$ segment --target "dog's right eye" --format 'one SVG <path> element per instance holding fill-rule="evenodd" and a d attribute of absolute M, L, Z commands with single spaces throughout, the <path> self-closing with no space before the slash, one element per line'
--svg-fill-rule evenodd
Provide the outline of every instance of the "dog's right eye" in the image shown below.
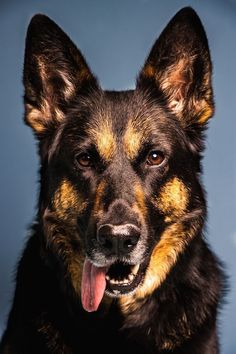
<path fill-rule="evenodd" d="M 164 154 L 162 154 L 164 153 L 158 150 L 153 150 L 155 151 L 152 151 L 148 154 L 147 159 L 147 164 L 150 166 L 157 166 L 161 165 L 165 158 Z"/>
<path fill-rule="evenodd" d="M 92 156 L 88 153 L 80 153 L 75 156 L 75 160 L 77 164 L 78 165 L 83 168 L 91 167 L 93 165 L 93 161 Z"/>

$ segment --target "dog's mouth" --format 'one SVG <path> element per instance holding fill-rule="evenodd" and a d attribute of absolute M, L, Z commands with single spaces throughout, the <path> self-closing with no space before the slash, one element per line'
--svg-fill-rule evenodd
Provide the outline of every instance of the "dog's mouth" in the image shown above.
<path fill-rule="evenodd" d="M 106 282 L 106 294 L 113 296 L 119 296 L 127 294 L 135 290 L 140 283 L 142 278 L 142 268 L 140 264 L 133 265 L 127 264 L 123 262 L 116 262 L 110 266 L 107 271 L 105 276 Z"/>
<path fill-rule="evenodd" d="M 134 265 L 119 261 L 115 262 L 111 266 L 107 267 L 98 267 L 91 263 L 89 259 L 86 258 L 83 269 L 81 289 L 81 296 L 82 304 L 84 309 L 89 312 L 96 311 L 105 293 L 111 296 L 116 297 L 132 293 L 141 283 L 145 273 L 145 268 L 144 264 L 136 264 Z"/>

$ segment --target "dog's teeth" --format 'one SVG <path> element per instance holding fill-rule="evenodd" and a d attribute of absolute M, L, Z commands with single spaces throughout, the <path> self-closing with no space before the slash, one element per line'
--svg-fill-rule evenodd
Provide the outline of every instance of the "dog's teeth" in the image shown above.
<path fill-rule="evenodd" d="M 128 275 L 128 279 L 131 281 L 133 281 L 134 277 L 134 273 L 133 275 L 132 273 Z"/>
<path fill-rule="evenodd" d="M 135 265 L 132 269 L 132 273 L 135 275 L 136 275 L 139 269 L 139 264 Z"/>
<path fill-rule="evenodd" d="M 111 284 L 115 285 L 119 285 L 121 286 L 125 284 L 129 284 L 134 278 L 134 275 L 130 274 L 129 274 L 128 278 L 120 280 L 112 279 L 108 276 L 106 276 L 106 278 L 110 283 Z"/>
<path fill-rule="evenodd" d="M 107 275 L 105 276 L 106 280 L 108 280 L 109 282 L 110 278 L 109 275 Z"/>

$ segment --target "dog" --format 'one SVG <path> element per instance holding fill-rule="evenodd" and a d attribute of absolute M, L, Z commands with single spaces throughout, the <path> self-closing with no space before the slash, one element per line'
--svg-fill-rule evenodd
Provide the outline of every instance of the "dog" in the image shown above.
<path fill-rule="evenodd" d="M 217 318 L 224 291 L 224 275 L 221 264 L 209 247 L 204 235 L 207 212 L 205 195 L 201 180 L 201 161 L 204 148 L 204 132 L 214 112 L 214 106 L 211 79 L 212 67 L 206 34 L 198 16 L 191 7 L 182 9 L 173 17 L 154 44 L 138 77 L 135 89 L 126 91 L 103 91 L 80 52 L 65 33 L 50 18 L 40 14 L 34 16 L 29 24 L 26 41 L 24 69 L 25 103 L 25 122 L 32 128 L 37 141 L 41 164 L 40 171 L 40 188 L 37 214 L 26 246 L 18 266 L 14 299 L 1 345 L 1 354 L 90 353 L 165 354 L 219 354 Z"/>

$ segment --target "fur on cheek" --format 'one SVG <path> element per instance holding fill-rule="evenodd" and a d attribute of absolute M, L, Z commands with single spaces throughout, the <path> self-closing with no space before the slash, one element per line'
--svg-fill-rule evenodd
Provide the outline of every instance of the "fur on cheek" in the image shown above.
<path fill-rule="evenodd" d="M 87 204 L 87 202 L 80 196 L 78 192 L 72 184 L 67 180 L 63 180 L 54 195 L 53 200 L 53 205 L 55 209 L 56 215 L 57 215 L 59 219 L 67 220 L 68 219 L 75 221 L 77 216 L 86 208 Z"/>
<path fill-rule="evenodd" d="M 174 177 L 166 183 L 161 189 L 159 194 L 157 198 L 152 198 L 152 202 L 156 209 L 158 209 L 165 217 L 165 222 L 171 222 L 184 215 L 185 211 L 186 212 L 189 200 L 189 191 L 187 186 L 178 177 Z"/>

